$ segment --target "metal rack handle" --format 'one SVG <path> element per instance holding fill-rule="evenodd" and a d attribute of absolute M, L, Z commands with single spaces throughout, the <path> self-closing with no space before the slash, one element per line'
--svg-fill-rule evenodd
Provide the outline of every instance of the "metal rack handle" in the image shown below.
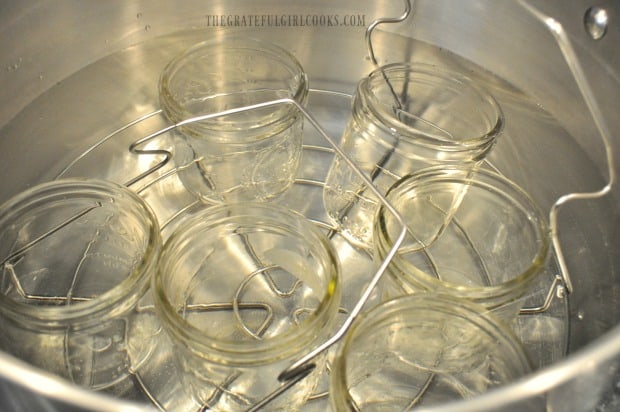
<path fill-rule="evenodd" d="M 558 218 L 558 213 L 563 206 L 573 201 L 599 199 L 610 193 L 616 181 L 616 174 L 611 143 L 611 134 L 589 83 L 570 40 L 561 23 L 555 19 L 543 13 L 525 0 L 517 0 L 523 8 L 547 27 L 557 43 L 578 87 L 591 115 L 604 147 L 606 157 L 608 178 L 606 184 L 601 189 L 591 192 L 575 192 L 560 196 L 552 206 L 549 213 L 549 221 L 552 241 L 560 269 L 562 279 L 568 293 L 572 293 L 573 285 L 565 258 L 562 249 L 559 237 Z"/>
<path fill-rule="evenodd" d="M 374 30 L 378 25 L 386 23 L 398 23 L 402 22 L 408 18 L 411 13 L 412 9 L 412 0 L 404 0 L 405 9 L 402 15 L 398 17 L 392 18 L 388 17 L 384 17 L 373 20 L 367 28 L 365 32 L 365 38 L 367 46 L 369 57 L 371 61 L 375 66 L 379 65 L 375 55 L 374 50 L 372 43 L 372 34 Z"/>

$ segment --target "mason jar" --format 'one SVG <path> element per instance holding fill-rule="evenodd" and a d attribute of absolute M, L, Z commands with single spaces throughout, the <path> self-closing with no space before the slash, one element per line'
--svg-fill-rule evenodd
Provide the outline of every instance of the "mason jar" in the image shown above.
<path fill-rule="evenodd" d="M 467 167 L 454 166 L 450 167 L 439 166 L 426 169 L 398 181 L 387 193 L 387 199 L 402 216 L 407 228 L 407 237 L 390 263 L 382 283 L 384 298 L 423 291 L 436 291 L 474 301 L 505 318 L 513 318 L 522 306 L 536 279 L 544 273 L 548 259 L 550 243 L 549 232 L 545 217 L 537 205 L 525 191 L 504 176 L 486 169 L 471 170 Z M 394 217 L 382 206 L 377 211 L 374 234 L 374 246 L 377 260 L 384 259 L 402 227 Z"/>
<path fill-rule="evenodd" d="M 303 116 L 297 108 L 287 103 L 218 117 L 185 125 L 176 129 L 175 136 L 174 158 L 182 183 L 194 195 L 211 202 L 254 201 L 271 200 L 286 191 L 293 183 L 301 158 Z M 201 115 L 218 113 L 227 110 L 284 98 L 293 99 L 302 105 L 306 102 L 308 93 L 308 80 L 303 68 L 293 55 L 276 45 L 254 39 L 237 37 L 223 37 L 197 44 L 175 58 L 165 67 L 159 81 L 159 99 L 164 115 L 174 123 Z"/>
<path fill-rule="evenodd" d="M 144 351 L 148 350 L 150 337 L 140 333 L 145 329 L 137 305 L 147 289 L 157 263 L 161 242 L 158 224 L 150 208 L 136 195 L 125 187 L 110 182 L 91 179 L 65 179 L 39 185 L 24 191 L 0 206 L 0 258 L 3 262 L 0 283 L 0 349 L 35 366 L 68 379 L 74 383 L 91 389 L 120 393 L 132 385 L 129 375 Z"/>
<path fill-rule="evenodd" d="M 469 398 L 518 379 L 531 371 L 530 363 L 521 344 L 508 327 L 482 307 L 469 301 L 435 293 L 423 293 L 400 297 L 376 306 L 356 320 L 337 353 L 330 377 L 330 401 L 335 411 L 406 411 Z"/>
<path fill-rule="evenodd" d="M 272 203 L 247 202 L 217 205 L 195 212 L 176 228 L 166 242 L 153 286 L 156 309 L 172 343 L 178 369 L 188 393 L 203 408 L 214 411 L 247 410 L 280 386 L 277 376 L 293 362 L 324 341 L 330 334 L 338 311 L 340 296 L 340 270 L 337 256 L 324 233 L 298 213 Z M 323 370 L 325 357 L 318 357 L 314 371 L 270 404 L 269 410 L 291 411 L 299 408 L 312 393 Z"/>
<path fill-rule="evenodd" d="M 354 97 L 351 115 L 342 137 L 340 145 L 345 154 L 367 175 L 382 194 L 400 178 L 422 168 L 434 165 L 464 165 L 474 167 L 481 162 L 490 151 L 503 127 L 503 114 L 496 100 L 481 87 L 465 76 L 430 65 L 395 63 L 379 68 L 359 82 Z M 327 177 L 324 189 L 324 205 L 329 216 L 352 243 L 370 249 L 372 241 L 372 222 L 379 201 L 353 170 L 339 156 L 335 156 Z"/>

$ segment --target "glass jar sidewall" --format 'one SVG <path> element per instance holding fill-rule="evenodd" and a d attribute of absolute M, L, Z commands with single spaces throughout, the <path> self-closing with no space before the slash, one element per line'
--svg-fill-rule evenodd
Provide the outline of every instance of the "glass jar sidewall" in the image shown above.
<path fill-rule="evenodd" d="M 478 169 L 472 173 L 467 167 L 459 166 L 443 167 L 439 166 L 424 169 L 401 180 L 389 189 L 387 197 L 395 203 L 394 197 L 398 197 L 411 190 L 418 190 L 426 185 L 439 184 L 447 181 L 460 182 L 468 186 L 476 186 L 492 188 L 517 210 L 527 218 L 532 238 L 536 240 L 536 249 L 524 260 L 523 265 L 527 264 L 523 270 L 504 282 L 489 286 L 468 286 L 440 280 L 409 262 L 399 254 L 395 255 L 387 269 L 386 283 L 390 285 L 386 290 L 400 291 L 404 294 L 429 291 L 441 292 L 461 297 L 478 303 L 498 313 L 504 313 L 505 317 L 514 317 L 523 304 L 523 298 L 529 291 L 532 285 L 545 270 L 550 258 L 550 240 L 549 231 L 544 216 L 538 206 L 525 191 L 505 177 L 497 173 L 483 169 Z M 390 216 L 385 208 L 378 208 L 373 232 L 375 252 L 378 260 L 384 259 L 393 244 L 388 226 Z M 419 195 L 424 196 L 421 189 Z"/>
<path fill-rule="evenodd" d="M 439 151 L 443 152 L 447 161 L 460 162 L 470 160 L 481 160 L 490 151 L 504 127 L 504 116 L 501 108 L 493 96 L 485 90 L 479 87 L 470 79 L 455 72 L 448 72 L 431 65 L 416 63 L 411 64 L 401 63 L 393 63 L 379 68 L 358 83 L 354 99 L 359 102 L 360 113 L 371 119 L 375 125 L 383 127 L 385 131 L 414 145 L 418 150 Z M 464 93 L 470 93 L 480 102 L 484 102 L 485 107 L 477 111 L 475 115 L 479 116 L 482 123 L 489 123 L 488 128 L 477 135 L 471 136 L 453 136 L 454 139 L 440 139 L 416 130 L 399 119 L 392 110 L 387 110 L 385 103 L 376 96 L 372 88 L 375 83 L 388 85 L 385 79 L 394 73 L 409 76 L 426 76 L 432 81 L 445 82 L 459 89 Z M 416 79 L 414 78 L 409 81 L 415 83 Z M 427 82 L 421 80 L 421 85 Z"/>
<path fill-rule="evenodd" d="M 133 269 L 118 284 L 85 302 L 77 298 L 69 305 L 42 305 L 13 300 L 3 295 L 0 310 L 0 320 L 6 327 L 0 341 L 0 348 L 10 354 L 48 372 L 61 376 L 77 385 L 98 391 L 122 392 L 130 386 L 131 367 L 135 366 L 132 345 L 131 331 L 143 321 L 142 314 L 137 309 L 138 301 L 147 293 L 151 275 L 156 267 L 161 245 L 161 240 L 158 223 L 149 206 L 140 198 L 125 187 L 112 182 L 94 179 L 66 178 L 38 185 L 17 195 L 1 207 L 1 225 L 36 221 L 42 218 L 43 235 L 36 231 L 27 234 L 34 238 L 26 248 L 49 236 L 56 236 L 58 231 L 85 215 L 88 219 L 89 208 L 84 209 L 84 205 L 94 204 L 113 207 L 102 214 L 108 217 L 121 210 L 125 218 L 136 224 L 135 230 L 140 230 L 140 234 L 130 234 L 126 236 L 143 236 L 144 250 L 137 251 L 140 257 Z M 90 249 L 90 244 L 80 244 L 86 251 L 78 257 L 81 263 L 88 252 L 105 254 L 105 249 Z M 96 270 L 87 279 L 93 283 L 103 282 Z M 52 256 L 63 256 L 64 250 L 43 249 Z M 72 216 L 69 220 L 58 223 L 57 218 L 65 214 Z M 115 242 L 103 235 L 100 242 Z M 50 204 L 57 208 L 53 213 L 49 211 Z M 89 228 L 93 223 L 82 221 Z M 73 208 L 80 212 L 73 216 Z M 31 299 L 28 292 L 23 299 Z M 142 348 L 149 344 L 141 341 Z M 99 220 L 92 218 L 95 225 Z M 46 229 L 50 224 L 56 226 Z"/>
<path fill-rule="evenodd" d="M 174 353 L 174 362 L 180 374 L 180 378 L 187 393 L 200 405 L 207 405 L 215 410 L 244 410 L 256 403 L 280 387 L 281 383 L 277 380 L 277 375 L 291 364 L 299 356 L 294 356 L 258 365 L 240 365 L 224 364 L 217 360 L 205 358 L 203 353 L 197 353 L 190 348 L 181 346 Z M 327 364 L 327 357 L 325 353 L 318 355 L 313 361 L 316 367 L 290 390 L 285 392 L 269 403 L 269 410 L 280 411 L 295 411 L 301 409 L 316 389 Z M 213 397 L 213 393 L 220 393 L 221 386 L 227 386 L 228 390 L 219 397 Z"/>
<path fill-rule="evenodd" d="M 182 130 L 176 130 L 172 132 L 174 146 L 173 159 L 180 179 L 186 189 L 195 196 L 211 203 L 261 201 L 269 201 L 280 197 L 293 185 L 301 163 L 303 124 L 303 117 L 298 117 L 288 127 L 277 131 L 270 130 L 267 135 L 263 135 L 246 143 L 235 142 L 231 144 L 212 139 L 207 135 L 198 136 L 186 133 Z M 217 169 L 211 170 L 216 165 Z"/>
<path fill-rule="evenodd" d="M 22 212 L 22 208 L 40 208 L 53 199 L 92 199 L 95 204 L 100 196 L 113 198 L 116 203 L 127 206 L 124 210 L 131 211 L 132 216 L 144 224 L 146 244 L 140 263 L 122 282 L 88 302 L 79 302 L 73 305 L 58 307 L 33 306 L 25 303 L 15 302 L 1 295 L 3 315 L 25 328 L 34 331 L 54 331 L 67 329 L 78 330 L 96 328 L 104 320 L 121 318 L 133 309 L 150 285 L 150 278 L 156 267 L 162 245 L 158 222 L 151 208 L 138 196 L 125 187 L 112 182 L 95 179 L 79 178 L 68 178 L 41 184 L 19 194 L 2 205 L 1 223 Z"/>
<path fill-rule="evenodd" d="M 382 324 L 395 318 L 398 314 L 414 316 L 418 311 L 458 318 L 462 321 L 469 322 L 483 334 L 488 341 L 503 348 L 502 352 L 505 356 L 506 365 L 510 369 L 509 374 L 512 380 L 531 372 L 531 363 L 519 340 L 505 322 L 494 314 L 487 312 L 483 306 L 445 294 L 431 292 L 394 298 L 370 309 L 359 317 L 354 323 L 344 341 L 340 346 L 333 362 L 332 373 L 330 377 L 330 401 L 334 410 L 356 410 L 360 409 L 349 390 L 349 385 L 355 382 L 349 382 L 347 375 L 347 363 L 351 352 L 358 339 L 381 333 Z M 412 319 L 413 323 L 425 322 L 416 315 Z M 396 333 L 400 328 L 389 329 Z"/>
<path fill-rule="evenodd" d="M 172 280 L 169 274 L 171 269 L 166 262 L 179 261 L 179 257 L 175 255 L 175 245 L 183 244 L 188 238 L 202 231 L 203 227 L 197 227 L 194 220 L 188 219 L 178 228 L 168 241 L 163 254 L 159 270 L 153 281 L 153 287 L 157 308 L 164 326 L 175 342 L 188 348 L 202 358 L 217 363 L 242 366 L 267 364 L 282 359 L 303 355 L 326 339 L 336 321 L 341 292 L 340 275 L 340 265 L 337 255 L 329 242 L 319 230 L 299 214 L 274 204 L 249 202 L 233 204 L 223 204 L 210 207 L 202 212 L 211 216 L 211 221 L 204 224 L 207 228 L 211 225 L 215 227 L 238 217 L 239 210 L 248 211 L 249 215 L 256 214 L 253 224 L 265 224 L 257 217 L 263 213 L 274 213 L 267 219 L 279 219 L 272 222 L 279 225 L 291 225 L 291 230 L 320 255 L 323 268 L 320 272 L 326 275 L 322 300 L 314 314 L 300 325 L 304 327 L 293 329 L 288 333 L 283 334 L 256 342 L 231 342 L 206 335 L 183 319 L 166 295 L 166 284 Z M 194 234 L 185 235 L 184 230 L 193 230 Z M 191 217 L 201 219 L 202 213 Z"/>
<path fill-rule="evenodd" d="M 173 88 L 173 82 L 178 70 L 185 65 L 191 64 L 193 60 L 205 53 L 229 53 L 241 50 L 245 50 L 246 55 L 270 56 L 282 68 L 289 73 L 290 78 L 286 80 L 294 84 L 286 96 L 278 95 L 277 99 L 285 97 L 293 100 L 303 106 L 307 101 L 309 90 L 308 77 L 298 60 L 286 50 L 274 44 L 250 38 L 243 38 L 235 36 L 228 36 L 221 39 L 209 40 L 195 45 L 169 62 L 162 72 L 159 82 L 159 94 L 160 106 L 164 114 L 171 122 L 176 123 L 198 116 L 216 113 L 198 113 L 188 109 L 175 97 L 180 93 Z M 264 117 L 264 121 L 253 121 L 242 129 L 255 129 L 244 138 L 250 141 L 257 135 L 276 133 L 287 128 L 296 121 L 301 114 L 293 104 L 283 102 L 272 106 L 261 108 L 251 109 L 249 113 L 264 112 L 268 115 Z M 240 123 L 238 119 L 239 114 L 231 114 L 208 119 L 201 122 L 186 124 L 183 128 L 187 134 L 199 136 L 211 133 L 232 133 L 237 142 L 241 136 L 238 132 Z M 242 107 L 246 105 L 229 105 L 224 109 L 229 110 Z M 228 117 L 235 121 L 230 125 L 220 123 Z M 248 104 L 260 104 L 267 101 L 261 99 Z M 273 115 L 274 111 L 279 114 L 274 119 Z M 212 93 L 220 93 L 224 91 L 217 90 Z"/>

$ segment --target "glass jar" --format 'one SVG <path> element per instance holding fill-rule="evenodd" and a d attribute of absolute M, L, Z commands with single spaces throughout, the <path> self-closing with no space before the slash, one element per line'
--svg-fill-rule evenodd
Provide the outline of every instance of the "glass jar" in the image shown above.
<path fill-rule="evenodd" d="M 250 202 L 218 205 L 196 212 L 177 227 L 165 244 L 159 268 L 154 281 L 155 304 L 164 328 L 173 342 L 178 368 L 190 394 L 202 408 L 215 411 L 246 410 L 280 386 L 277 375 L 296 360 L 324 341 L 330 332 L 338 311 L 340 296 L 339 264 L 335 252 L 324 234 L 301 215 L 275 204 Z M 302 405 L 311 394 L 320 376 L 325 359 L 319 357 L 316 369 L 291 389 L 268 405 L 271 410 L 294 410 Z"/>
<path fill-rule="evenodd" d="M 444 71 L 437 67 L 424 64 L 398 64 L 387 65 L 374 71 L 359 82 L 354 98 L 351 116 L 342 137 L 341 147 L 345 154 L 369 177 L 382 194 L 401 177 L 427 166 L 445 164 L 463 164 L 473 167 L 483 160 L 492 147 L 503 127 L 503 114 L 495 99 L 472 81 L 457 73 Z M 327 177 L 324 192 L 324 201 L 326 212 L 347 238 L 355 244 L 370 248 L 372 241 L 372 223 L 378 200 L 355 173 L 339 156 L 335 156 Z"/>
<path fill-rule="evenodd" d="M 485 169 L 471 170 L 466 167 L 446 167 L 440 166 L 426 169 L 400 180 L 388 192 L 387 199 L 402 216 L 408 229 L 406 239 L 390 263 L 382 283 L 384 298 L 422 291 L 438 291 L 474 301 L 506 318 L 511 318 L 516 315 L 535 280 L 543 273 L 547 261 L 550 244 L 548 229 L 544 215 L 526 192 L 502 175 Z M 385 258 L 401 228 L 392 215 L 383 207 L 379 207 L 375 222 L 374 243 L 377 260 Z"/>
<path fill-rule="evenodd" d="M 154 215 L 142 199 L 125 187 L 106 181 L 79 179 L 65 179 L 36 186 L 16 196 L 0 206 L 0 256 L 2 260 L 2 273 L 0 279 L 0 348 L 5 351 L 38 367 L 66 378 L 79 385 L 93 389 L 119 393 L 131 385 L 130 372 L 150 340 L 140 334 L 144 326 L 137 305 L 147 289 L 161 249 L 161 242 L 158 224 Z"/>
<path fill-rule="evenodd" d="M 188 124 L 177 129 L 174 160 L 179 170 L 179 177 L 187 189 L 198 197 L 211 202 L 254 201 L 269 200 L 278 196 L 292 185 L 300 162 L 302 142 L 303 115 L 293 105 L 283 104 L 223 116 Z M 165 68 L 159 81 L 159 97 L 162 110 L 169 120 L 176 123 L 189 118 L 283 98 L 291 98 L 302 104 L 306 103 L 308 92 L 307 76 L 294 56 L 276 45 L 253 39 L 224 37 L 195 45 L 174 59 Z"/>
<path fill-rule="evenodd" d="M 439 294 L 423 293 L 398 298 L 377 306 L 356 320 L 339 350 L 332 369 L 330 383 L 330 399 L 335 411 L 402 411 L 421 406 L 426 407 L 471 397 L 524 376 L 532 369 L 522 346 L 511 330 L 482 307 L 471 302 Z"/>

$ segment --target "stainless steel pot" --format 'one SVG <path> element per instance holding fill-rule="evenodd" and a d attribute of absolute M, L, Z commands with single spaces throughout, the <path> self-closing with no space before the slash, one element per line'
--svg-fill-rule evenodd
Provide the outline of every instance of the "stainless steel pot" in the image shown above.
<path fill-rule="evenodd" d="M 5 2 L 0 7 L 0 171 L 0 201 L 38 182 L 53 178 L 101 136 L 157 107 L 155 81 L 164 62 L 173 55 L 174 33 L 192 31 L 192 35 L 182 37 L 181 43 L 234 31 L 271 39 L 292 51 L 306 68 L 312 87 L 351 94 L 358 79 L 371 71 L 364 42 L 364 29 L 375 17 L 400 15 L 401 1 L 339 1 L 315 0 L 311 2 L 263 1 L 152 1 L 100 2 L 34 0 Z M 483 0 L 421 0 L 415 4 L 414 15 L 402 24 L 380 27 L 372 40 L 381 63 L 417 59 L 451 64 L 473 76 L 487 76 L 478 66 L 493 74 L 489 79 L 501 79 L 507 99 L 525 94 L 561 126 L 561 131 L 547 136 L 525 123 L 516 125 L 502 139 L 491 159 L 500 169 L 528 190 L 543 208 L 548 208 L 565 192 L 598 190 L 607 180 L 607 164 L 598 131 L 556 41 L 541 21 L 536 19 L 518 2 Z M 568 302 L 567 356 L 511 385 L 466 402 L 441 406 L 436 410 L 457 411 L 517 410 L 612 411 L 620 407 L 620 192 L 617 186 L 603 199 L 574 202 L 563 207 L 559 216 L 560 238 L 574 285 L 573 293 L 555 298 Z M 547 0 L 534 3 L 541 11 L 559 21 L 568 33 L 612 136 L 615 159 L 620 159 L 620 117 L 617 112 L 620 105 L 620 5 L 612 0 L 576 1 Z M 131 410 L 151 407 L 77 389 L 0 352 L 0 410 Z M 99 170 L 104 177 L 121 165 L 101 163 L 83 165 L 84 170 Z M 349 16 L 349 25 L 328 25 L 327 16 Z M 134 47 L 164 36 L 165 40 L 143 47 Z M 245 26 L 236 26 L 235 16 L 246 17 Z M 129 57 L 118 58 L 120 50 L 129 50 Z"/>

